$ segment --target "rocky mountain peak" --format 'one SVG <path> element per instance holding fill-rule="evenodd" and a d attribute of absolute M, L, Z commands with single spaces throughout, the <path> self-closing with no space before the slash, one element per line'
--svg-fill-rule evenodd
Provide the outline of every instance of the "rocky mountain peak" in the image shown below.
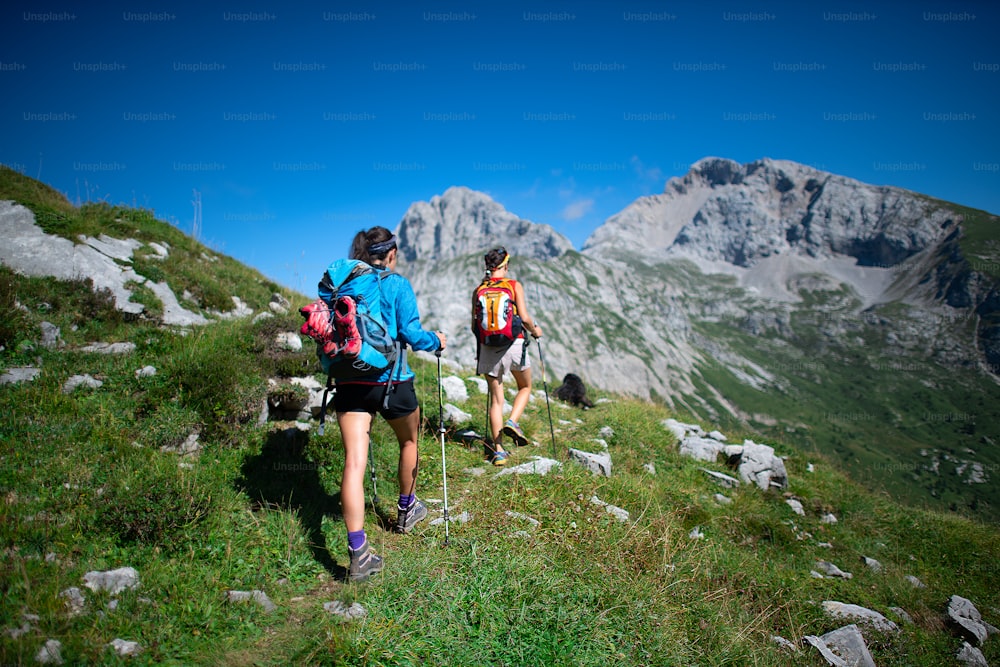
<path fill-rule="evenodd" d="M 746 172 L 742 164 L 730 159 L 714 157 L 708 157 L 700 160 L 691 167 L 688 175 L 692 181 L 697 178 L 711 187 L 742 183 Z"/>
<path fill-rule="evenodd" d="M 430 200 L 412 203 L 397 228 L 402 258 L 410 262 L 420 259 L 446 260 L 474 253 L 483 253 L 493 246 L 504 245 L 512 255 L 537 259 L 551 259 L 573 248 L 571 242 L 548 225 L 528 221 L 509 212 L 487 194 L 460 186 L 454 186 Z"/>
<path fill-rule="evenodd" d="M 681 254 L 702 263 L 722 263 L 749 269 L 769 257 L 793 255 L 817 259 L 848 258 L 863 266 L 891 267 L 929 247 L 953 230 L 954 212 L 915 194 L 898 188 L 870 185 L 790 161 L 765 159 L 745 164 L 722 158 L 706 158 L 696 162 L 685 176 L 669 180 L 662 195 L 639 199 L 596 230 L 584 245 L 583 252 L 598 255 L 620 255 L 622 251 L 636 252 L 662 259 Z"/>

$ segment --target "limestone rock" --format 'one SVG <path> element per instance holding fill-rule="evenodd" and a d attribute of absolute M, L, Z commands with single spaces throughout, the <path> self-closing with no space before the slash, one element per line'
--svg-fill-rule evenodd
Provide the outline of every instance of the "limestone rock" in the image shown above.
<path fill-rule="evenodd" d="M 687 433 L 686 429 L 676 420 L 671 418 L 662 421 L 661 423 L 670 433 L 674 435 L 678 442 L 682 441 L 686 437 Z"/>
<path fill-rule="evenodd" d="M 771 446 L 757 444 L 747 439 L 743 446 L 743 450 L 737 470 L 742 480 L 747 483 L 753 483 L 763 490 L 767 490 L 773 486 L 784 489 L 788 485 L 787 474 L 783 460 L 774 454 L 774 450 Z"/>
<path fill-rule="evenodd" d="M 697 460 L 708 462 L 713 462 L 717 460 L 718 456 L 724 449 L 724 445 L 718 441 L 714 439 L 695 436 L 687 436 L 681 442 L 679 446 L 679 453 L 683 455 L 691 457 Z"/>
<path fill-rule="evenodd" d="M 957 660 L 967 667 L 989 667 L 988 663 L 981 650 L 973 646 L 967 642 L 963 642 L 962 645 L 956 655 Z"/>
<path fill-rule="evenodd" d="M 15 384 L 27 381 L 33 381 L 41 373 L 40 369 L 32 367 L 16 367 L 8 368 L 0 377 L 0 386 L 8 384 Z"/>
<path fill-rule="evenodd" d="M 64 661 L 61 655 L 62 643 L 54 639 L 48 639 L 35 656 L 35 661 L 40 664 L 47 665 L 63 665 Z"/>
<path fill-rule="evenodd" d="M 355 602 L 349 605 L 339 600 L 335 600 L 323 604 L 324 610 L 345 622 L 363 618 L 367 615 L 367 610 L 359 603 Z"/>
<path fill-rule="evenodd" d="M 472 415 L 449 403 L 443 405 L 444 413 L 444 421 L 449 424 L 458 425 L 464 424 L 470 422 L 472 419 Z"/>
<path fill-rule="evenodd" d="M 608 513 L 613 515 L 615 519 L 621 522 L 628 522 L 630 517 L 628 511 L 600 500 L 596 495 L 591 497 L 590 502 L 595 505 L 603 507 Z"/>
<path fill-rule="evenodd" d="M 278 608 L 270 599 L 265 592 L 260 590 L 242 591 L 231 590 L 227 592 L 227 599 L 231 602 L 236 603 L 240 603 L 252 601 L 262 607 L 264 611 L 269 613 L 274 611 Z"/>
<path fill-rule="evenodd" d="M 48 349 L 55 349 L 65 344 L 61 338 L 61 332 L 59 328 L 53 324 L 43 321 L 40 326 L 42 333 L 41 345 Z"/>
<path fill-rule="evenodd" d="M 88 374 L 71 376 L 63 385 L 62 390 L 63 394 L 70 394 L 80 387 L 89 388 L 99 388 L 103 386 L 103 382 L 93 377 Z"/>
<path fill-rule="evenodd" d="M 468 511 L 464 511 L 457 515 L 449 515 L 449 523 L 458 524 L 464 524 L 470 522 L 473 517 Z M 444 524 L 444 517 L 439 517 L 429 522 L 430 527 Z"/>
<path fill-rule="evenodd" d="M 94 342 L 78 348 L 78 351 L 87 353 L 110 354 L 128 354 L 133 352 L 137 349 L 135 343 L 129 342 L 108 343 L 102 342 Z"/>
<path fill-rule="evenodd" d="M 303 350 L 303 344 L 301 339 L 297 333 L 293 332 L 282 332 L 276 335 L 275 344 L 281 349 L 297 352 Z"/>
<path fill-rule="evenodd" d="M 714 471 L 708 469 L 702 468 L 703 473 L 704 472 L 716 482 L 727 488 L 735 488 L 741 485 L 740 480 L 725 474 Z"/>
<path fill-rule="evenodd" d="M 64 603 L 70 615 L 75 616 L 80 614 L 84 611 L 86 604 L 85 598 L 79 588 L 72 587 L 61 592 L 58 597 L 64 598 Z"/>
<path fill-rule="evenodd" d="M 560 468 L 562 464 L 556 460 L 544 457 L 536 456 L 529 461 L 520 465 L 511 467 L 507 467 L 497 473 L 497 477 L 513 474 L 534 474 L 544 476 L 552 470 Z"/>
<path fill-rule="evenodd" d="M 288 313 L 291 305 L 289 301 L 285 297 L 278 293 L 274 293 L 268 303 L 268 307 L 272 313 L 282 315 Z"/>
<path fill-rule="evenodd" d="M 850 573 L 844 571 L 829 561 L 820 560 L 816 562 L 816 569 L 827 576 L 847 579 L 851 579 L 854 576 Z"/>
<path fill-rule="evenodd" d="M 882 571 L 882 564 L 878 560 L 864 556 L 862 556 L 862 560 L 872 571 L 877 573 Z"/>
<path fill-rule="evenodd" d="M 611 476 L 612 464 L 610 453 L 597 454 L 571 448 L 568 451 L 569 458 L 575 461 L 589 470 L 594 474 L 609 477 Z"/>
<path fill-rule="evenodd" d="M 981 646 L 985 641 L 991 632 L 996 632 L 996 628 L 993 628 L 984 622 L 981 614 L 974 604 L 969 600 L 960 596 L 954 595 L 949 599 L 946 615 L 949 621 L 962 637 L 977 646 Z"/>
<path fill-rule="evenodd" d="M 138 642 L 117 638 L 108 644 L 117 654 L 123 657 L 130 657 L 138 655 L 141 651 L 141 647 Z"/>
<path fill-rule="evenodd" d="M 441 383 L 443 392 L 447 400 L 459 403 L 464 403 L 469 397 L 467 388 L 464 380 L 460 377 L 453 375 L 442 377 Z"/>
<path fill-rule="evenodd" d="M 882 632 L 899 632 L 898 626 L 883 615 L 872 610 L 853 604 L 847 604 L 836 601 L 825 601 L 821 604 L 825 612 L 833 618 L 867 624 Z"/>
<path fill-rule="evenodd" d="M 815 647 L 829 664 L 834 667 L 876 667 L 862 635 L 858 627 L 852 624 L 817 637 L 812 635 L 804 637 L 803 641 Z"/>
<path fill-rule="evenodd" d="M 123 567 L 114 570 L 106 571 L 89 571 L 84 576 L 84 585 L 94 591 L 107 591 L 114 596 L 123 591 L 137 588 L 140 582 L 138 573 L 133 567 Z"/>

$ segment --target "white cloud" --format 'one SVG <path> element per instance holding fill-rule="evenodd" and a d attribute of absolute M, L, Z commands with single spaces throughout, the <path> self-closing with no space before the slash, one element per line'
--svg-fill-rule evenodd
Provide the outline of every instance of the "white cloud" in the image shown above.
<path fill-rule="evenodd" d="M 566 221 L 575 221 L 585 216 L 593 209 L 595 201 L 592 199 L 582 199 L 571 203 L 564 208 L 561 213 L 561 217 Z"/>
<path fill-rule="evenodd" d="M 654 166 L 650 167 L 646 166 L 638 156 L 633 155 L 630 161 L 633 169 L 637 176 L 643 181 L 652 181 L 657 183 L 661 183 L 665 181 L 665 176 L 663 171 L 658 167 Z"/>

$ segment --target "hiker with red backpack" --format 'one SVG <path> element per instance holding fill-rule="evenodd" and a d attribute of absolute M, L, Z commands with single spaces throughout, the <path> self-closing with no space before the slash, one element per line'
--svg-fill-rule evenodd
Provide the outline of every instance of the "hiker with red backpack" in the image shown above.
<path fill-rule="evenodd" d="M 350 252 L 350 260 L 340 260 L 331 265 L 320 284 L 321 301 L 301 310 L 307 321 L 302 330 L 320 342 L 320 357 L 324 367 L 335 381 L 334 405 L 345 451 L 345 460 L 341 488 L 342 509 L 347 532 L 350 563 L 347 578 L 359 583 L 383 569 L 383 561 L 371 548 L 364 529 L 365 504 L 364 479 L 370 444 L 370 434 L 375 412 L 381 414 L 393 430 L 399 445 L 398 483 L 399 495 L 395 532 L 406 533 L 427 516 L 427 508 L 415 495 L 418 458 L 417 440 L 420 424 L 420 413 L 414 386 L 414 374 L 405 361 L 405 347 L 428 351 L 440 351 L 446 347 L 446 334 L 422 329 L 415 295 L 408 279 L 394 272 L 398 255 L 397 238 L 386 228 L 378 226 L 356 234 Z M 391 364 L 385 368 L 374 360 L 383 356 L 369 345 L 370 330 L 377 324 L 388 339 L 397 343 L 398 354 L 390 352 Z M 347 286 L 354 280 L 360 281 L 374 272 L 375 296 L 337 297 L 351 291 Z M 378 322 L 359 316 L 363 312 L 376 314 Z M 353 367 L 368 375 L 353 375 L 348 368 Z M 323 314 L 324 303 L 330 310 Z"/>
<path fill-rule="evenodd" d="M 506 434 L 519 446 L 527 445 L 527 439 L 519 424 L 520 418 L 530 399 L 531 387 L 530 359 L 527 355 L 526 329 L 535 339 L 542 337 L 542 330 L 528 314 L 524 288 L 521 283 L 508 277 L 510 255 L 503 246 L 489 251 L 485 256 L 485 277 L 473 294 L 472 306 L 473 330 L 477 339 L 477 373 L 485 375 L 489 392 L 488 414 L 489 432 L 484 447 L 484 457 L 495 466 L 504 466 L 509 454 L 502 446 L 502 434 Z M 513 376 L 518 386 L 509 419 L 503 421 L 504 395 L 503 379 L 508 370 Z"/>

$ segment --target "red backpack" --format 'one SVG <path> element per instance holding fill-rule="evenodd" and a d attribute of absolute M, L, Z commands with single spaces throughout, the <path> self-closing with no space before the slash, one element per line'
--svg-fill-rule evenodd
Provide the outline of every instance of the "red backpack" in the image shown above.
<path fill-rule="evenodd" d="M 522 335 L 523 327 L 521 319 L 516 313 L 515 298 L 515 282 L 511 279 L 494 279 L 488 278 L 476 289 L 473 330 L 480 344 L 487 347 L 507 347 Z"/>

